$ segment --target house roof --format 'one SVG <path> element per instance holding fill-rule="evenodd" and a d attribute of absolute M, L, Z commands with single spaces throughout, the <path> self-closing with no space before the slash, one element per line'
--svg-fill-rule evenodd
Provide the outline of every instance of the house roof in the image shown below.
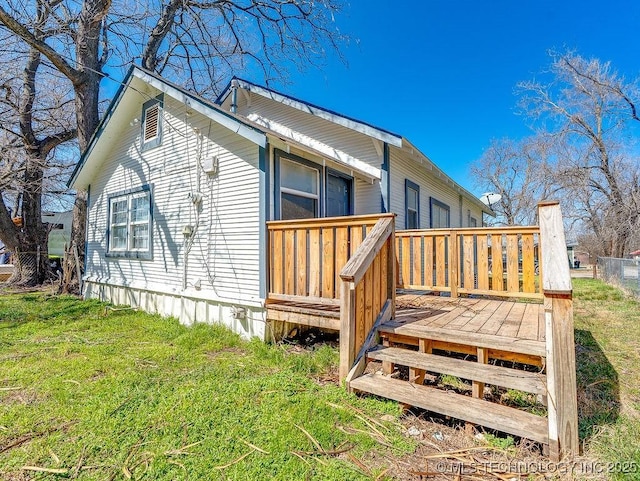
<path fill-rule="evenodd" d="M 226 111 L 221 105 L 231 93 L 232 80 L 214 102 L 210 101 L 167 80 L 155 73 L 134 65 L 130 69 L 75 168 L 68 182 L 68 186 L 78 189 L 86 188 L 110 146 L 109 138 L 114 138 L 119 134 L 118 126 L 139 114 L 130 111 L 139 102 L 126 102 L 127 95 L 142 95 L 151 98 L 150 93 L 144 91 L 146 84 L 183 103 L 192 109 L 208 117 L 258 145 L 265 147 L 269 137 L 283 137 L 283 133 L 272 126 L 259 124 L 242 116 Z M 496 215 L 493 211 L 472 194 L 457 183 L 418 149 L 406 139 L 399 135 L 370 124 L 239 78 L 234 78 L 242 88 L 300 111 L 305 112 L 371 137 L 397 148 L 414 158 L 437 177 L 490 215 Z M 333 158 L 338 162 L 349 166 L 370 178 L 380 178 L 380 170 L 357 159 L 349 158 Z M 310 142 L 284 134 L 288 142 L 323 156 L 328 155 L 325 144 Z"/>
<path fill-rule="evenodd" d="M 630 255 L 635 256 L 640 256 L 640 249 L 635 251 L 634 251 L 630 253 Z"/>

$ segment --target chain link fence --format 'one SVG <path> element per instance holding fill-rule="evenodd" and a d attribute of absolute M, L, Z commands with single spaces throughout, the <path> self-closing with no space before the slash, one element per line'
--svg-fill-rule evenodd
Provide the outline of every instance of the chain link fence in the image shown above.
<path fill-rule="evenodd" d="M 59 281 L 62 276 L 62 259 L 59 258 L 47 257 L 39 249 L 36 251 L 27 251 L 17 250 L 11 253 L 3 253 L 2 262 L 0 265 L 0 283 L 9 281 L 14 282 L 20 282 L 22 277 L 13 277 L 20 274 L 25 275 L 29 278 L 40 279 L 44 278 L 47 281 Z"/>
<path fill-rule="evenodd" d="M 619 287 L 624 290 L 631 293 L 635 296 L 640 298 L 640 262 L 631 259 L 627 259 L 604 257 L 598 257 L 598 265 L 600 276 L 604 281 L 612 285 Z"/>

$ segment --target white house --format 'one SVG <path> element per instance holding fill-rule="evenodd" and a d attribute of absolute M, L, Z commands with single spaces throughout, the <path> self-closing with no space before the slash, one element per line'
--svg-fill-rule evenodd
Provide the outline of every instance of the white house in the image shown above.
<path fill-rule="evenodd" d="M 395 212 L 397 229 L 481 226 L 483 214 L 493 212 L 454 181 L 402 136 L 243 80 L 235 79 L 215 102 L 204 99 L 138 67 L 132 67 L 70 180 L 72 188 L 88 190 L 85 296 L 140 307 L 145 310 L 178 317 L 183 322 L 222 322 L 246 337 L 265 337 L 266 257 L 266 220 Z"/>

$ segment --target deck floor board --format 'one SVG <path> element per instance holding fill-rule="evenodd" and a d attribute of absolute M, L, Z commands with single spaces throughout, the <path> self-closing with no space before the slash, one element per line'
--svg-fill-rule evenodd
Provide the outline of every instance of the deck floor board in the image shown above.
<path fill-rule="evenodd" d="M 473 333 L 477 334 L 535 341 L 544 341 L 544 308 L 542 303 L 529 303 L 498 299 L 458 298 L 453 299 L 445 296 L 401 294 L 396 297 L 397 306 L 395 322 L 404 325 L 411 325 L 413 329 L 437 328 L 439 332 L 450 331 L 455 338 L 455 332 Z"/>

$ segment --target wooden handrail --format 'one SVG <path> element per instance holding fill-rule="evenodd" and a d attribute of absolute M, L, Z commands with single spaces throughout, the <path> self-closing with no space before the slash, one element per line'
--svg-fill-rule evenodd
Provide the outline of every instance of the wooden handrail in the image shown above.
<path fill-rule="evenodd" d="M 342 269 L 360 245 L 368 236 L 380 218 L 393 219 L 393 214 L 374 214 L 372 215 L 274 221 L 267 222 L 267 251 L 268 255 L 267 302 L 281 301 L 288 302 L 308 302 L 312 299 L 324 299 L 337 300 L 340 296 L 340 273 Z"/>
<path fill-rule="evenodd" d="M 381 218 L 376 224 L 355 253 L 343 268 L 340 273 L 341 280 L 357 283 L 361 280 L 367 270 L 393 230 L 394 218 L 392 217 Z"/>
<path fill-rule="evenodd" d="M 464 235 L 481 234 L 485 233 L 490 234 L 506 234 L 510 233 L 531 234 L 539 233 L 539 226 L 502 226 L 500 227 L 487 227 L 465 228 L 449 228 L 427 229 L 421 229 L 399 230 L 396 231 L 396 237 L 400 237 L 413 236 L 422 234 L 437 235 L 450 234 L 455 231 L 458 235 Z"/>
<path fill-rule="evenodd" d="M 393 317 L 395 310 L 395 252 L 394 245 L 395 219 L 393 214 L 380 218 L 376 224 L 345 265 L 340 273 L 340 379 L 345 379 L 353 365 L 356 353 L 362 351 L 364 345 L 369 343 L 376 334 L 378 325 Z M 362 367 L 364 363 L 357 363 Z"/>
<path fill-rule="evenodd" d="M 313 227 L 336 226 L 350 226 L 359 224 L 366 225 L 375 225 L 380 218 L 394 218 L 396 214 L 367 214 L 369 215 L 350 216 L 328 217 L 293 220 L 288 220 L 266 221 L 269 230 L 284 229 L 299 229 Z"/>
<path fill-rule="evenodd" d="M 401 262 L 400 275 L 397 282 L 399 288 L 449 292 L 452 297 L 462 294 L 492 295 L 513 298 L 542 299 L 543 295 L 536 280 L 536 269 L 540 267 L 536 261 L 536 250 L 540 247 L 535 242 L 541 230 L 536 226 L 509 226 L 507 227 L 457 228 L 397 231 L 395 235 L 397 256 Z"/>

